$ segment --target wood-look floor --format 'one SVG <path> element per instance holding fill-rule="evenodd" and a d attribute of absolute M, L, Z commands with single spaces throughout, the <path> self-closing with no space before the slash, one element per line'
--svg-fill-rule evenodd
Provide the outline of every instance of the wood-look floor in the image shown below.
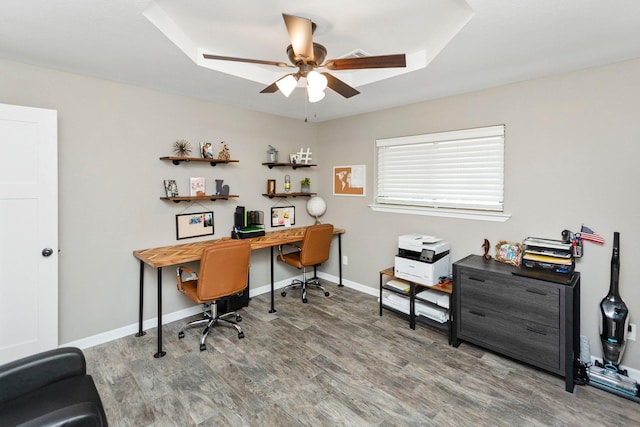
<path fill-rule="evenodd" d="M 207 351 L 199 352 L 199 328 L 190 329 L 183 340 L 176 338 L 183 321 L 167 325 L 163 328 L 166 357 L 155 360 L 156 330 L 152 329 L 143 337 L 130 336 L 85 350 L 89 373 L 94 376 L 111 426 L 325 426 L 596 426 L 631 426 L 640 424 L 640 405 L 589 386 L 577 386 L 573 394 L 565 392 L 563 379 L 464 343 L 458 348 L 451 347 L 442 333 L 420 325 L 412 331 L 405 320 L 387 310 L 380 318 L 376 298 L 330 284 L 331 297 L 327 298 L 317 291 L 310 291 L 308 304 L 302 304 L 295 290 L 284 298 L 276 294 L 276 313 L 268 314 L 269 294 L 253 298 L 249 306 L 240 311 L 245 338 L 240 341 L 232 328 L 218 327 L 209 335 Z"/>

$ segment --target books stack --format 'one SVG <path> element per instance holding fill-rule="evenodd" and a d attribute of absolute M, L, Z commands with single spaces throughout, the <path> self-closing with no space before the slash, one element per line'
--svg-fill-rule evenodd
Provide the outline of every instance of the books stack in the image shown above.
<path fill-rule="evenodd" d="M 575 265 L 571 242 L 550 239 L 529 237 L 523 240 L 523 244 L 524 252 L 522 260 L 522 264 L 525 268 L 544 271 L 558 274 L 571 276 L 574 270 Z"/>

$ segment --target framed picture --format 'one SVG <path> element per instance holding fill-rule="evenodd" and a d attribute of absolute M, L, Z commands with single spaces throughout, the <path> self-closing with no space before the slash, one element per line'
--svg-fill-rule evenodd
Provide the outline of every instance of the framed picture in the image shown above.
<path fill-rule="evenodd" d="M 175 197 L 179 196 L 177 185 L 175 180 L 164 180 L 164 182 L 166 197 Z"/>
<path fill-rule="evenodd" d="M 205 188 L 205 178 L 203 177 L 191 177 L 190 180 L 190 196 L 204 196 L 206 195 Z"/>
<path fill-rule="evenodd" d="M 213 159 L 213 148 L 211 143 L 205 142 L 201 142 L 200 145 L 201 157 L 207 159 Z"/>
<path fill-rule="evenodd" d="M 352 165 L 350 166 L 334 166 L 333 171 L 333 195 L 350 196 L 365 196 L 366 178 L 366 165 Z"/>
<path fill-rule="evenodd" d="M 295 206 L 288 206 L 284 207 L 271 207 L 271 227 L 279 227 L 283 226 L 285 227 L 289 227 L 295 224 Z"/>
<path fill-rule="evenodd" d="M 516 266 L 519 266 L 522 258 L 523 248 L 522 244 L 515 242 L 503 241 L 499 241 L 496 245 L 496 253 L 495 257 L 497 261 L 498 261 Z"/>
<path fill-rule="evenodd" d="M 213 212 L 199 212 L 197 213 L 180 214 L 176 215 L 176 236 L 178 240 L 182 239 L 210 235 L 214 235 L 214 223 Z"/>

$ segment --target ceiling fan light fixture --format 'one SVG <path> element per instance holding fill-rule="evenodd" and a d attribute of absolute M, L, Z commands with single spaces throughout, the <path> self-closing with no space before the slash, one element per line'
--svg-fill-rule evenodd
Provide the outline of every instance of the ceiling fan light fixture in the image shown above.
<path fill-rule="evenodd" d="M 307 85 L 310 92 L 322 92 L 327 87 L 328 81 L 326 77 L 317 71 L 314 70 L 307 73 Z"/>
<path fill-rule="evenodd" d="M 289 97 L 297 85 L 298 78 L 292 74 L 288 74 L 276 82 L 276 85 L 281 92 L 285 97 Z"/>
<path fill-rule="evenodd" d="M 325 92 L 323 91 L 316 92 L 308 91 L 308 99 L 310 103 L 313 103 L 317 102 L 321 100 L 325 97 Z"/>

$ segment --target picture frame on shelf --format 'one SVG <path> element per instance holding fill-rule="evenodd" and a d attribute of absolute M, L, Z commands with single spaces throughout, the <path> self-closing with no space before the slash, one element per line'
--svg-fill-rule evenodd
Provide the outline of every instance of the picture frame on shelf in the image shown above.
<path fill-rule="evenodd" d="M 167 180 L 164 180 L 164 184 L 166 197 L 178 197 L 179 195 L 177 184 L 175 180 L 171 179 Z"/>
<path fill-rule="evenodd" d="M 214 158 L 213 151 L 213 146 L 211 143 L 205 142 L 200 142 L 200 152 L 201 158 L 208 159 L 212 159 Z"/>
<path fill-rule="evenodd" d="M 191 177 L 190 180 L 190 196 L 204 196 L 206 195 L 205 186 L 205 178 L 203 177 Z"/>
<path fill-rule="evenodd" d="M 271 207 L 271 227 L 289 227 L 295 224 L 295 206 L 286 206 L 284 207 Z"/>
<path fill-rule="evenodd" d="M 214 234 L 214 216 L 212 211 L 204 212 L 188 213 L 176 215 L 176 238 L 179 240 L 196 237 L 212 235 Z"/>

